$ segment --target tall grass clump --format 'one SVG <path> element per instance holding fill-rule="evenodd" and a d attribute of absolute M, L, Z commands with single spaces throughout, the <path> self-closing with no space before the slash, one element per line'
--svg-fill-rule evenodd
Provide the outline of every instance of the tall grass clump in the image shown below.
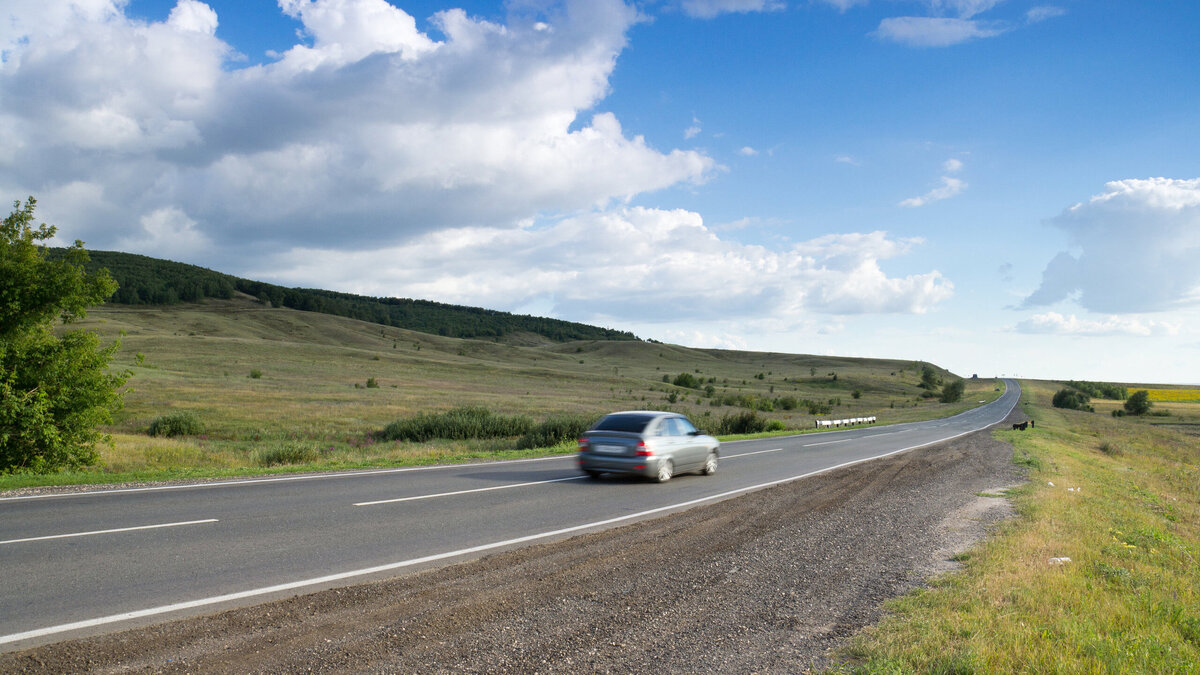
<path fill-rule="evenodd" d="M 530 417 L 523 415 L 506 416 L 494 413 L 482 406 L 464 406 L 442 413 L 422 413 L 415 416 L 398 420 L 386 426 L 380 436 L 383 441 L 412 441 L 421 442 L 436 439 L 458 440 L 498 438 L 520 436 L 530 431 L 535 425 Z"/>
<path fill-rule="evenodd" d="M 148 429 L 148 435 L 170 437 L 185 435 L 195 435 L 203 433 L 203 426 L 197 417 L 192 412 L 180 412 L 159 416 L 153 420 Z"/>
<path fill-rule="evenodd" d="M 549 447 L 576 440 L 581 435 L 589 429 L 596 420 L 593 416 L 563 415 L 548 418 L 531 429 L 519 439 L 517 445 L 517 449 L 527 449 Z"/>
<path fill-rule="evenodd" d="M 270 446 L 256 451 L 253 456 L 253 460 L 258 466 L 265 467 L 284 465 L 307 464 L 316 461 L 319 457 L 319 452 L 312 447 L 294 443 L 285 443 L 278 445 Z"/>

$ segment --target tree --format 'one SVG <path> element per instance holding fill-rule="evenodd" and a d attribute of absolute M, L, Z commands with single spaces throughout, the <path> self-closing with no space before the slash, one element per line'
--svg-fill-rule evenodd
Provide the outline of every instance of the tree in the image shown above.
<path fill-rule="evenodd" d="M 936 371 L 930 364 L 922 364 L 921 369 L 922 374 L 919 386 L 924 389 L 931 391 L 935 389 L 941 384 L 941 380 L 937 375 Z"/>
<path fill-rule="evenodd" d="M 58 259 L 47 260 L 45 246 L 38 243 L 53 238 L 57 228 L 44 224 L 34 226 L 35 201 L 31 196 L 23 205 L 18 201 L 0 229 L 0 472 L 19 471 L 49 472 L 96 463 L 95 442 L 108 439 L 95 429 L 98 424 L 109 423 L 122 402 L 118 390 L 130 373 L 109 371 L 108 365 L 120 343 L 101 347 L 95 334 L 75 329 L 56 336 L 53 330 L 56 321 L 68 324 L 85 316 L 87 307 L 101 303 L 113 294 L 117 285 L 104 270 L 90 275 L 83 270 L 89 258 L 79 240 Z"/>
<path fill-rule="evenodd" d="M 1125 401 L 1124 406 L 1125 411 L 1133 415 L 1143 415 L 1149 412 L 1150 408 L 1152 407 L 1152 403 L 1149 399 L 1148 391 L 1144 390 L 1140 390 L 1135 392 Z"/>
<path fill-rule="evenodd" d="M 956 379 L 947 383 L 943 387 L 940 399 L 941 403 L 951 403 L 958 402 L 962 398 L 965 387 L 965 382 L 961 379 Z"/>

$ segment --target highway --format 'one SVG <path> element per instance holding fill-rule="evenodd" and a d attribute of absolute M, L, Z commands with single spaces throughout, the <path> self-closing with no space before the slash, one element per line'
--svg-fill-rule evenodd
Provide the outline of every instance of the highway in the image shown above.
<path fill-rule="evenodd" d="M 908 424 L 863 427 L 795 436 L 722 443 L 720 469 L 714 476 L 682 475 L 662 485 L 612 476 L 593 482 L 580 475 L 573 456 L 513 461 L 224 481 L 214 483 L 103 490 L 68 494 L 0 498 L 0 562 L 5 576 L 0 592 L 0 652 L 168 620 L 470 559 L 508 548 L 562 538 L 723 499 L 852 464 L 949 440 L 990 426 L 1004 420 L 1019 400 L 1018 384 L 1010 380 L 1000 399 L 950 418 Z"/>

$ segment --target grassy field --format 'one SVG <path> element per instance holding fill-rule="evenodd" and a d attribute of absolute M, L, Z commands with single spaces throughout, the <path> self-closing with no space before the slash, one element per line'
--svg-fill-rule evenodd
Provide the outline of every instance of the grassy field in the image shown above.
<path fill-rule="evenodd" d="M 929 588 L 889 604 L 889 618 L 857 639 L 849 654 L 861 665 L 844 670 L 857 673 L 1010 673 L 1200 673 L 1200 434 L 1200 403 L 1172 403 L 1170 418 L 1113 418 L 1096 400 L 1097 414 L 1051 408 L 1050 401 L 1059 384 L 1022 382 L 1024 410 L 1036 421 L 1036 428 L 1025 432 L 1001 431 L 995 435 L 1015 445 L 1015 460 L 1029 467 L 1030 483 L 1010 493 L 1019 514 L 968 555 L 964 571 L 939 577 Z"/>
<path fill-rule="evenodd" d="M 813 415 L 804 407 L 759 412 L 793 430 L 812 430 L 815 420 L 874 415 L 884 424 L 950 415 L 999 396 L 994 379 L 968 380 L 964 401 L 950 405 L 921 397 L 919 364 L 913 362 L 685 348 L 648 342 L 596 341 L 553 343 L 533 334 L 499 340 L 464 340 L 408 331 L 323 314 L 268 308 L 247 298 L 162 307 L 107 306 L 93 309 L 81 326 L 99 333 L 105 341 L 123 340 L 115 365 L 132 370 L 126 406 L 110 429 L 115 445 L 100 448 L 102 464 L 92 470 L 44 476 L 0 475 L 0 490 L 35 485 L 152 480 L 457 461 L 572 451 L 573 445 L 517 452 L 515 439 L 380 443 L 374 437 L 385 425 L 404 417 L 471 405 L 506 415 L 527 415 L 537 422 L 554 415 L 594 416 L 621 409 L 671 409 L 687 414 L 703 429 L 744 407 L 714 404 L 714 398 L 745 396 L 760 401 L 790 397 L 827 406 L 828 414 Z M 180 413 L 192 414 L 203 430 L 176 438 L 150 437 L 146 431 L 157 418 Z M 700 390 L 668 383 L 684 372 L 702 382 Z"/>

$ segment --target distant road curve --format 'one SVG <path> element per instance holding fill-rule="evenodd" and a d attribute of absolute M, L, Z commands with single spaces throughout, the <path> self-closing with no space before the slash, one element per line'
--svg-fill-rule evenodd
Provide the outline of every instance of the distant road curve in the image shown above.
<path fill-rule="evenodd" d="M 572 456 L 459 465 L 367 471 L 95 491 L 69 494 L 0 498 L 0 554 L 6 577 L 0 596 L 0 650 L 6 651 L 167 620 L 462 560 L 529 543 L 552 540 L 683 509 L 956 438 L 986 428 L 1005 419 L 1020 399 L 1017 382 L 1005 379 L 1007 390 L 998 400 L 949 418 L 888 426 L 876 426 L 722 444 L 721 469 L 712 477 L 680 476 L 661 486 L 627 479 L 582 480 Z"/>

